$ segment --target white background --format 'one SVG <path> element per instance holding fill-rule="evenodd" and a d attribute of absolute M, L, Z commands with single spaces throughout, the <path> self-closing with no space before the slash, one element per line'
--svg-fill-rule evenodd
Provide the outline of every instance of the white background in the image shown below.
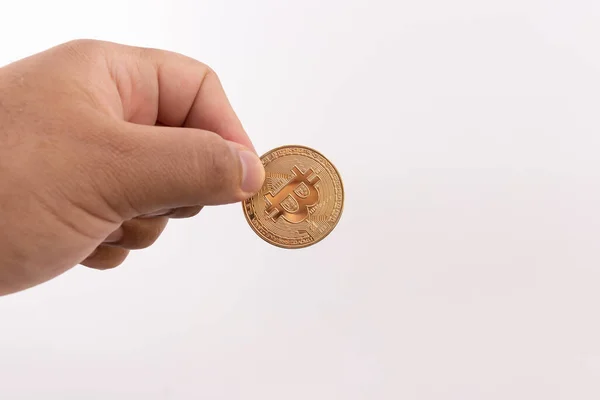
<path fill-rule="evenodd" d="M 0 399 L 113 399 L 402 400 L 557 399 L 580 400 L 600 398 L 600 167 L 600 6 L 597 1 L 471 0 L 252 0 L 194 0 L 1 1 L 0 65 L 68 40 L 85 37 L 178 51 L 210 64 L 219 74 L 233 104 L 260 153 L 283 144 L 303 144 L 321 151 L 340 169 L 346 189 L 345 212 L 336 230 L 323 242 L 302 251 L 288 251 L 269 246 L 249 230 L 239 205 L 206 209 L 192 220 L 174 222 L 151 249 L 134 253 L 120 269 L 101 273 L 80 267 L 41 287 L 0 299 Z"/>

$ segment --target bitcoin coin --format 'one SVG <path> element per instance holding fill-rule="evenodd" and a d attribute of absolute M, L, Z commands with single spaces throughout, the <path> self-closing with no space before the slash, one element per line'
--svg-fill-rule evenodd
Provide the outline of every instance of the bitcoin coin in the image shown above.
<path fill-rule="evenodd" d="M 264 185 L 257 194 L 243 202 L 243 210 L 248 223 L 257 234 L 268 243 L 279 247 L 291 249 L 307 247 L 324 239 L 336 226 L 341 216 L 344 199 L 344 192 L 341 177 L 332 163 L 317 151 L 303 146 L 283 146 L 270 151 L 261 157 L 266 173 Z"/>

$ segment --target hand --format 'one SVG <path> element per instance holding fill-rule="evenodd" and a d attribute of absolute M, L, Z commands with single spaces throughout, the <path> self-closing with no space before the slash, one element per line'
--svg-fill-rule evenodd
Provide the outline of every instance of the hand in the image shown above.
<path fill-rule="evenodd" d="M 78 264 L 100 269 L 115 267 L 125 259 L 129 250 L 144 248 L 152 244 L 164 229 L 168 218 L 194 217 L 204 205 L 217 205 L 241 201 L 259 190 L 264 180 L 264 169 L 230 104 L 215 73 L 201 63 L 181 55 L 153 49 L 135 48 L 111 43 L 85 40 L 71 42 L 0 68 L 0 295 L 26 289 L 55 277 Z"/>

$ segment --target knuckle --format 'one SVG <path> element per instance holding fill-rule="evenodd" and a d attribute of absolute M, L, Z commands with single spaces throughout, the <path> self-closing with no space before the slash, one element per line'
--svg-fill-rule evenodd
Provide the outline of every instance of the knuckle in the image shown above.
<path fill-rule="evenodd" d="M 129 249 L 134 250 L 146 249 L 154 244 L 160 235 L 161 232 L 153 231 L 140 232 L 136 237 L 135 237 L 128 241 L 127 246 Z"/>
<path fill-rule="evenodd" d="M 113 269 L 121 265 L 127 257 L 129 252 L 126 250 L 121 248 L 104 246 L 99 246 L 94 254 L 84 261 L 81 264 L 93 269 L 102 270 L 106 270 Z"/>
<path fill-rule="evenodd" d="M 97 40 L 84 38 L 79 38 L 81 39 L 76 39 L 68 41 L 64 45 L 71 48 L 84 48 L 92 46 L 95 46 L 98 42 Z"/>
<path fill-rule="evenodd" d="M 213 79 L 219 80 L 219 76 L 218 75 L 214 69 L 208 65 L 201 62 L 199 62 L 200 67 L 204 70 L 204 77 L 205 79 L 210 77 L 211 78 L 215 78 Z"/>
<path fill-rule="evenodd" d="M 76 39 L 71 41 L 64 43 L 62 47 L 67 53 L 79 59 L 87 59 L 91 58 L 96 55 L 104 54 L 105 48 L 105 42 L 100 41 L 91 39 Z"/>
<path fill-rule="evenodd" d="M 217 72 L 209 66 L 205 64 L 201 63 L 200 62 L 203 79 L 202 77 L 202 82 L 211 81 L 214 83 L 216 83 L 220 86 L 222 86 L 222 84 L 219 76 Z"/>
<path fill-rule="evenodd" d="M 155 218 L 143 219 L 135 219 L 123 224 L 124 234 L 118 245 L 131 250 L 136 250 L 148 248 L 155 243 L 162 233 L 167 223 L 168 219 L 167 217 L 153 217 Z"/>

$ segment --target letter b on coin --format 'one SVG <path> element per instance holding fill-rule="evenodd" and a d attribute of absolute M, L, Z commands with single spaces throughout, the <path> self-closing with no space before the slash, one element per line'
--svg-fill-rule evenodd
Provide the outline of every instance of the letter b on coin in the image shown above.
<path fill-rule="evenodd" d="M 298 167 L 294 166 L 292 170 L 294 177 L 276 193 L 270 192 L 265 194 L 265 198 L 269 205 L 265 211 L 275 222 L 281 217 L 291 223 L 299 223 L 305 220 L 309 215 L 309 207 L 315 206 L 319 200 L 319 193 L 314 185 L 319 182 L 320 178 L 316 176 L 311 179 L 308 178 L 315 173 L 312 169 L 309 169 L 303 174 Z"/>

